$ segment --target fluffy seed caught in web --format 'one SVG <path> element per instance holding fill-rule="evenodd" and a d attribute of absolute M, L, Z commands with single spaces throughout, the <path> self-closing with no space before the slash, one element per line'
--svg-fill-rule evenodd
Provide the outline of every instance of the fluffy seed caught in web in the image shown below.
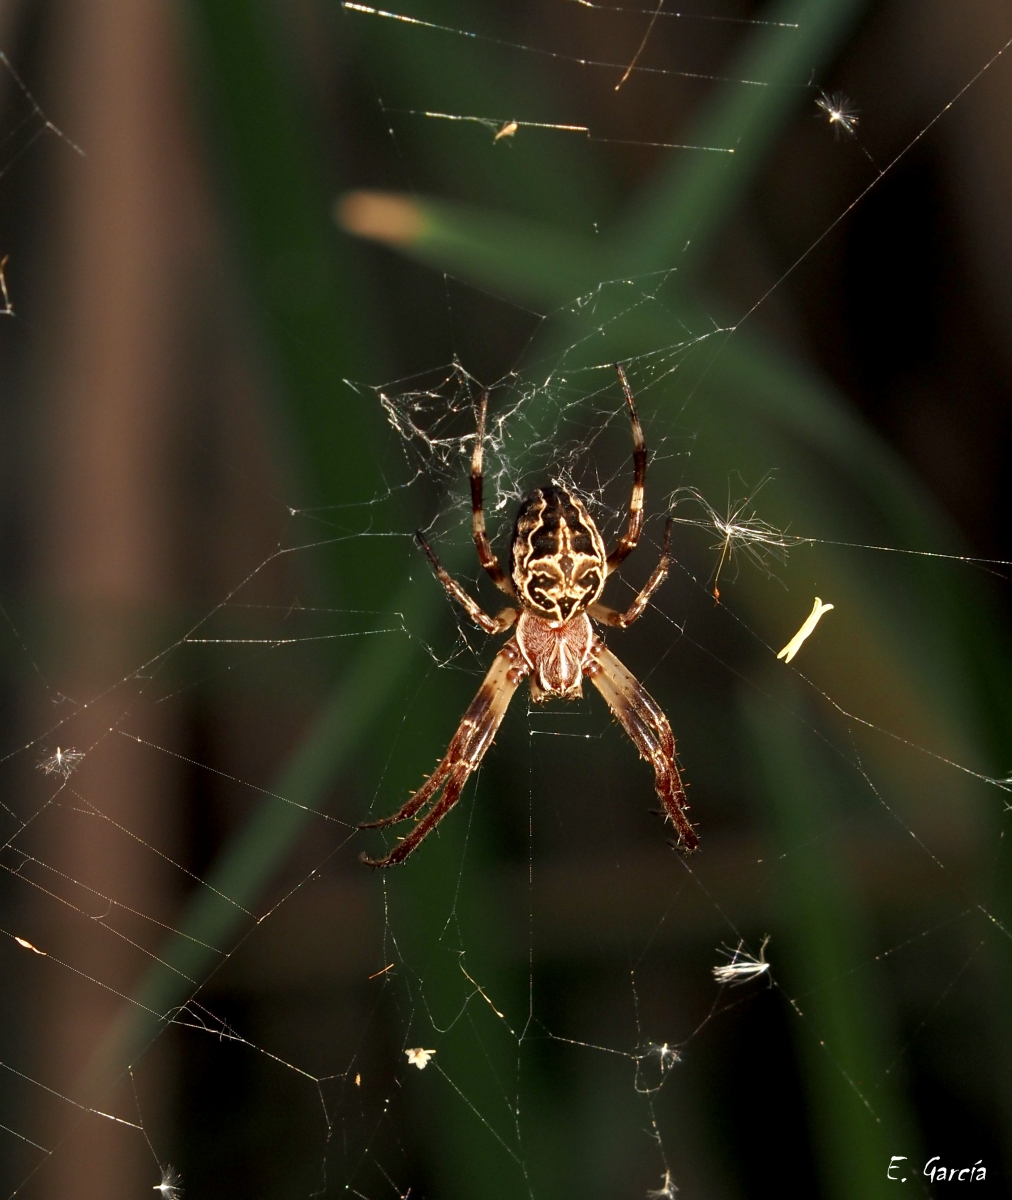
<path fill-rule="evenodd" d="M 648 1190 L 647 1194 L 648 1200 L 674 1200 L 677 1194 L 678 1190 L 672 1179 L 670 1170 L 666 1170 L 662 1182 L 662 1186 L 658 1189 Z"/>
<path fill-rule="evenodd" d="M 84 754 L 72 748 L 65 750 L 57 747 L 55 754 L 39 763 L 37 767 L 47 775 L 58 773 L 66 780 L 80 761 L 84 758 Z"/>
<path fill-rule="evenodd" d="M 826 117 L 836 136 L 840 136 L 841 130 L 846 136 L 856 137 L 856 128 L 859 122 L 859 111 L 852 103 L 847 96 L 840 92 L 829 94 L 822 92 L 816 100 L 816 105 Z"/>
<path fill-rule="evenodd" d="M 163 1200 L 181 1200 L 183 1192 L 182 1185 L 182 1178 L 172 1165 L 168 1164 L 161 1169 L 161 1181 L 151 1189 L 159 1192 Z"/>
<path fill-rule="evenodd" d="M 675 1047 L 665 1043 L 651 1046 L 651 1053 L 657 1057 L 662 1071 L 667 1071 L 679 1062 L 681 1058 L 680 1051 Z"/>
<path fill-rule="evenodd" d="M 713 531 L 719 536 L 711 548 L 720 552 L 712 580 L 712 591 L 715 599 L 720 600 L 719 580 L 725 566 L 733 564 L 742 553 L 768 575 L 771 560 L 786 561 L 787 550 L 810 539 L 788 534 L 759 517 L 753 505 L 755 498 L 773 478 L 767 474 L 748 495 L 732 502 L 729 494 L 725 515 L 721 515 L 700 491 L 692 487 L 680 487 L 671 495 L 674 509 L 686 502 L 698 505 L 702 512 L 700 517 L 689 517 L 670 514 L 673 522 Z"/>

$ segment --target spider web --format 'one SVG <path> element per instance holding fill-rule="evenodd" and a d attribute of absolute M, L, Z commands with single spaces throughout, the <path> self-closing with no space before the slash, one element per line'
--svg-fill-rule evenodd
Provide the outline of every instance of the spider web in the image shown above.
<path fill-rule="evenodd" d="M 229 533 L 182 537 L 199 602 L 132 637 L 102 618 L 68 629 L 63 647 L 8 605 L 12 718 L 3 755 L 4 976 L 18 1034 L 5 1044 L 0 1136 L 10 1140 L 5 1195 L 44 1195 L 107 1164 L 131 1187 L 191 1195 L 519 1196 L 751 1195 L 764 1155 L 815 1195 L 849 1146 L 885 1179 L 894 1155 L 920 1194 L 932 1194 L 925 1161 L 1001 1174 L 999 1120 L 967 1117 L 999 1102 L 987 1059 L 1010 950 L 1001 879 L 1008 791 L 972 697 L 979 654 L 950 615 L 962 603 L 988 628 L 981 578 L 1004 598 L 1009 562 L 968 553 L 937 508 L 852 418 L 801 368 L 785 375 L 771 350 L 790 282 L 838 225 L 1004 55 L 999 38 L 895 145 L 834 92 L 800 78 L 811 128 L 854 162 L 845 198 L 775 269 L 749 270 L 724 299 L 687 299 L 690 246 L 666 270 L 602 278 L 554 307 L 526 305 L 446 273 L 422 321 L 433 340 L 394 379 L 346 379 L 342 399 L 368 407 L 383 434 L 367 453 L 384 481 L 346 506 L 305 506 L 290 494 L 268 436 L 221 405 L 220 429 L 190 414 L 187 431 L 223 494 L 200 493 Z M 436 761 L 495 650 L 447 601 L 412 540 L 419 524 L 457 578 L 494 611 L 493 593 L 472 557 L 467 477 L 478 397 L 491 396 L 485 461 L 488 532 L 502 557 L 517 503 L 537 483 L 553 479 L 580 493 L 610 540 L 622 528 L 631 480 L 629 431 L 611 349 L 641 320 L 647 344 L 622 354 L 650 448 L 645 536 L 605 598 L 622 608 L 654 567 L 667 514 L 675 519 L 677 563 L 640 623 L 606 640 L 665 707 L 676 733 L 703 850 L 689 859 L 671 850 L 647 770 L 596 698 L 537 707 L 518 691 L 499 737 L 457 808 L 403 869 L 371 875 L 356 860 L 386 835 L 356 831 L 358 819 L 393 811 Z M 536 17 L 516 12 L 493 27 L 345 2 L 341 17 L 369 69 L 366 154 L 388 153 L 407 193 L 425 193 L 415 169 L 430 136 L 520 155 L 528 138 L 589 139 L 634 169 L 640 154 L 742 156 L 750 144 L 697 145 L 665 113 L 700 103 L 714 86 L 764 90 L 770 82 L 725 73 L 736 37 L 796 37 L 796 24 L 743 17 L 722 4 L 694 14 L 560 0 Z M 381 66 L 436 52 L 476 70 L 475 110 L 457 110 L 414 80 L 388 90 Z M 521 114 L 480 104 L 483 53 L 560 84 Z M 5 161 L 54 128 L 3 59 L 19 104 Z M 818 596 L 835 605 L 788 666 L 776 660 Z M 337 781 L 315 763 L 336 742 L 346 749 Z M 770 1144 L 774 1098 L 789 1133 Z M 395 679 L 393 701 L 375 692 L 384 671 Z"/>

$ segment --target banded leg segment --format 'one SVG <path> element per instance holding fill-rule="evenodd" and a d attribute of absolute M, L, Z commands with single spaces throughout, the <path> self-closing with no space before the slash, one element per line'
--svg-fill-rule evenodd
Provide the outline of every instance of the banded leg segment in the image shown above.
<path fill-rule="evenodd" d="M 698 838 L 687 816 L 687 803 L 684 788 L 677 768 L 675 742 L 669 722 L 661 708 L 631 672 L 601 643 L 585 671 L 645 760 L 651 764 L 655 772 L 655 789 L 677 831 L 679 848 L 690 852 L 698 847 Z"/>
<path fill-rule="evenodd" d="M 488 401 L 487 391 L 481 397 L 476 438 L 472 456 L 470 482 L 472 505 L 472 521 L 473 537 L 480 563 L 497 587 L 509 596 L 516 596 L 512 583 L 501 567 L 487 537 L 483 508 L 483 449 Z"/>
<path fill-rule="evenodd" d="M 449 595 L 461 605 L 475 623 L 488 634 L 493 635 L 504 632 L 514 624 L 518 615 L 518 610 L 507 607 L 494 617 L 490 617 L 456 580 L 443 568 L 430 544 L 419 529 L 416 537 L 427 555 L 438 577 Z"/>
<path fill-rule="evenodd" d="M 370 859 L 363 853 L 360 857 L 363 862 L 374 867 L 389 867 L 405 860 L 456 803 L 469 776 L 478 766 L 490 746 L 518 685 L 529 673 L 514 638 L 499 653 L 462 720 L 442 760 L 424 785 L 395 814 L 359 825 L 361 829 L 387 826 L 413 818 L 429 803 L 435 801 L 430 810 L 419 820 L 410 834 L 382 859 Z"/>
<path fill-rule="evenodd" d="M 615 364 L 623 390 L 632 425 L 633 441 L 634 477 L 629 507 L 627 528 L 607 559 L 607 573 L 611 574 L 636 546 L 642 532 L 647 454 L 642 428 L 637 413 L 632 393 L 622 364 Z"/>
<path fill-rule="evenodd" d="M 606 624 L 620 628 L 626 628 L 640 617 L 653 595 L 665 580 L 670 566 L 670 541 L 673 521 L 669 518 L 666 527 L 661 558 L 647 582 L 626 611 L 622 613 L 599 603 L 592 604 L 587 611 L 591 617 Z"/>

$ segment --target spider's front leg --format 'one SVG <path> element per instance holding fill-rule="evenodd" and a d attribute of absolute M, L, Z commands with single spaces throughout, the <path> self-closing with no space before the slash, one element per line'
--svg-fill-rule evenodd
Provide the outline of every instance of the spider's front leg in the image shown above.
<path fill-rule="evenodd" d="M 642 532 L 643 520 L 647 454 L 642 428 L 637 413 L 633 396 L 622 364 L 615 364 L 623 390 L 631 422 L 634 445 L 634 477 L 629 506 L 627 528 L 607 560 L 607 572 L 609 576 L 635 548 Z"/>
<path fill-rule="evenodd" d="M 427 782 L 395 813 L 387 817 L 361 824 L 359 829 L 381 827 L 410 819 L 442 791 L 442 796 L 416 825 L 410 834 L 382 859 L 370 859 L 363 853 L 360 859 L 371 867 L 387 867 L 402 862 L 454 806 L 469 776 L 478 766 L 490 746 L 515 691 L 528 672 L 515 639 L 511 639 L 500 651 L 460 724 L 443 759 Z"/>
<path fill-rule="evenodd" d="M 592 659 L 585 668 L 585 673 L 602 695 L 621 725 L 637 747 L 641 756 L 654 767 L 656 791 L 677 832 L 679 848 L 690 852 L 698 847 L 698 838 L 687 816 L 687 803 L 684 788 L 677 768 L 674 736 L 667 718 L 661 708 L 623 663 L 600 642 L 592 652 Z"/>
<path fill-rule="evenodd" d="M 599 603 L 592 604 L 588 610 L 590 616 L 603 623 L 620 628 L 626 628 L 641 616 L 652 596 L 666 579 L 670 565 L 670 543 L 672 528 L 672 520 L 670 516 L 667 522 L 661 558 L 647 582 L 624 614 Z"/>
<path fill-rule="evenodd" d="M 487 633 L 492 635 L 504 632 L 514 624 L 519 611 L 511 607 L 505 608 L 494 618 L 485 613 L 481 607 L 445 569 L 439 561 L 434 551 L 419 529 L 415 535 L 430 561 L 438 577 L 449 595 L 463 607 L 474 623 Z"/>

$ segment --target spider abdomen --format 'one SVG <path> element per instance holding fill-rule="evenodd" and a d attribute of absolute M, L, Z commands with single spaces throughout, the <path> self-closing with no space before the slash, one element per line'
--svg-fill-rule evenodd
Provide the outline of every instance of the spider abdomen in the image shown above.
<path fill-rule="evenodd" d="M 581 697 L 583 674 L 596 640 L 596 636 L 588 616 L 583 612 L 560 626 L 528 611 L 523 611 L 519 618 L 516 631 L 516 641 L 530 672 L 531 691 L 534 699 L 540 701 L 551 696 L 573 699 Z"/>
<path fill-rule="evenodd" d="M 523 503 L 516 517 L 510 551 L 511 575 L 515 590 L 522 603 L 551 621 L 563 623 L 595 602 L 602 592 L 607 572 L 607 560 L 603 539 L 584 503 L 565 488 L 550 486 L 536 489 Z"/>

